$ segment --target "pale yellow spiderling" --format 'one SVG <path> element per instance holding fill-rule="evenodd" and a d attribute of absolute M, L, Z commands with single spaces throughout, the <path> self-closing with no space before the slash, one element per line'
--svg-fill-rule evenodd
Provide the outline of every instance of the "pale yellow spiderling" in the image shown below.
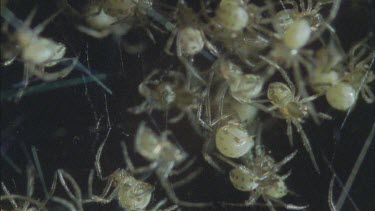
<path fill-rule="evenodd" d="M 105 144 L 107 140 L 107 137 L 100 146 L 95 157 L 95 170 L 100 180 L 108 182 L 100 195 L 95 195 L 93 191 L 94 171 L 91 169 L 88 180 L 88 197 L 82 197 L 80 188 L 74 178 L 64 170 L 60 169 L 56 171 L 60 181 L 66 192 L 75 203 L 78 210 L 83 210 L 83 204 L 96 203 L 106 204 L 116 200 L 124 210 L 143 210 L 148 206 L 151 200 L 153 192 L 155 188 L 154 186 L 146 182 L 139 180 L 134 176 L 139 173 L 144 173 L 145 169 L 142 168 L 136 169 L 133 164 L 128 154 L 126 145 L 122 142 L 123 153 L 127 169 L 117 169 L 110 175 L 103 178 L 100 162 L 101 155 Z M 153 208 L 149 210 L 157 210 L 167 201 L 163 200 Z M 74 195 L 69 187 L 70 186 L 73 187 Z M 67 182 L 70 182 L 69 186 Z"/>
<path fill-rule="evenodd" d="M 33 10 L 29 15 L 24 22 L 17 19 L 11 11 L 6 8 L 3 8 L 1 14 L 4 19 L 15 27 L 15 31 L 11 34 L 6 27 L 5 32 L 8 38 L 8 43 L 2 46 L 2 56 L 5 61 L 3 65 L 11 65 L 17 58 L 24 63 L 24 86 L 27 86 L 31 77 L 36 77 L 44 81 L 53 81 L 67 76 L 71 72 L 78 61 L 76 58 L 64 58 L 66 51 L 66 46 L 49 38 L 42 37 L 40 34 L 44 29 L 60 12 L 57 12 L 43 22 L 32 29 L 31 24 L 33 18 L 37 10 Z M 47 72 L 45 68 L 53 67 L 62 62 L 70 62 L 71 64 L 64 68 L 53 72 Z"/>
<path fill-rule="evenodd" d="M 346 56 L 347 61 L 343 59 L 336 48 L 329 45 L 326 54 L 323 50 L 323 55 L 327 58 L 318 57 L 318 60 L 323 64 L 319 64 L 310 78 L 309 81 L 313 89 L 319 93 L 325 94 L 326 99 L 329 105 L 337 110 L 346 111 L 353 107 L 358 97 L 357 95 L 361 94 L 364 100 L 369 104 L 375 102 L 375 97 L 369 86 L 375 79 L 374 73 L 370 70 L 375 58 L 375 52 L 368 47 L 366 43 L 371 35 L 369 35 L 351 48 Z"/>
<path fill-rule="evenodd" d="M 222 0 L 216 10 L 216 15 L 214 19 L 220 26 L 228 30 L 233 31 L 240 31 L 244 29 L 247 25 L 249 20 L 249 16 L 245 8 L 246 6 L 244 1 L 242 0 Z"/>
<path fill-rule="evenodd" d="M 245 192 L 250 192 L 250 197 L 244 203 L 230 203 L 224 202 L 223 205 L 242 206 L 251 206 L 257 203 L 257 201 L 261 196 L 269 209 L 274 210 L 274 203 L 278 204 L 288 209 L 297 210 L 303 210 L 308 206 L 299 206 L 291 204 L 286 204 L 280 200 L 288 194 L 288 189 L 284 181 L 289 177 L 290 173 L 282 176 L 278 175 L 280 168 L 292 159 L 297 154 L 295 152 L 289 155 L 279 162 L 275 162 L 273 158 L 265 152 L 264 146 L 256 145 L 247 155 L 249 158 L 245 160 L 243 165 L 237 163 L 225 157 L 218 155 L 217 157 L 233 167 L 229 174 L 229 179 L 235 189 Z"/>
<path fill-rule="evenodd" d="M 211 203 L 197 202 L 191 202 L 180 200 L 176 194 L 171 183 L 170 184 L 169 177 L 173 174 L 179 174 L 175 168 L 184 161 L 187 160 L 188 156 L 187 153 L 174 144 L 168 139 L 168 135 L 170 135 L 170 131 L 164 131 L 161 135 L 157 135 L 156 133 L 146 126 L 146 125 L 143 121 L 139 126 L 136 134 L 135 141 L 135 150 L 140 154 L 146 159 L 151 162 L 149 169 L 154 171 L 166 193 L 171 201 L 177 205 L 189 207 L 206 207 L 211 205 Z M 195 174 L 200 171 L 196 171 L 190 174 L 194 176 L 183 178 L 179 183 L 184 184 L 191 180 L 195 175 Z M 191 159 L 186 165 L 180 168 L 184 171 L 192 165 L 195 159 Z"/>
<path fill-rule="evenodd" d="M 246 154 L 254 145 L 253 136 L 250 136 L 244 126 L 239 123 L 235 121 L 228 121 L 227 123 L 217 129 L 215 137 L 216 146 L 220 153 L 228 157 L 233 158 L 237 158 L 242 156 Z"/>
<path fill-rule="evenodd" d="M 319 168 L 317 164 L 308 138 L 303 129 L 301 124 L 308 115 L 310 111 L 306 103 L 313 100 L 317 98 L 317 96 L 312 96 L 305 98 L 301 99 L 295 96 L 295 91 L 290 89 L 286 84 L 279 82 L 274 82 L 269 84 L 267 92 L 267 97 L 273 105 L 272 110 L 277 109 L 277 116 L 286 120 L 287 124 L 287 134 L 290 142 L 292 145 L 293 141 L 292 124 L 296 127 L 298 132 L 301 136 L 303 144 L 306 150 L 309 154 L 311 160 L 316 170 L 319 172 Z M 329 118 L 328 115 L 322 114 L 321 115 L 322 118 Z"/>

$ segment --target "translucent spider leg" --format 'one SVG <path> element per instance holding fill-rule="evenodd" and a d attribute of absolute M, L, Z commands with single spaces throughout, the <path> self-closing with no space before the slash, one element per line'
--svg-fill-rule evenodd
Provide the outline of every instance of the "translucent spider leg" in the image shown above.
<path fill-rule="evenodd" d="M 277 169 L 281 168 L 283 166 L 294 158 L 298 151 L 296 149 L 295 151 L 284 158 L 276 164 L 275 165 Z"/>
<path fill-rule="evenodd" d="M 337 176 L 333 175 L 329 185 L 328 196 L 328 203 L 330 210 L 331 211 L 337 211 L 336 206 L 334 203 L 333 198 L 333 190 L 335 178 Z"/>
<path fill-rule="evenodd" d="M 111 129 L 112 128 L 109 128 L 105 138 L 103 142 L 99 147 L 96 154 L 95 159 L 95 168 L 97 175 L 101 180 L 105 180 L 107 178 L 103 178 L 102 173 L 100 162 L 100 158 L 101 158 L 102 151 L 107 140 L 109 136 Z"/>
<path fill-rule="evenodd" d="M 191 202 L 180 200 L 177 196 L 174 190 L 172 185 L 165 176 L 165 175 L 158 173 L 160 174 L 157 174 L 158 177 L 162 187 L 163 187 L 166 192 L 166 193 L 172 202 L 178 205 L 188 207 L 207 207 L 212 206 L 212 203 L 195 202 Z"/>
<path fill-rule="evenodd" d="M 301 205 L 288 204 L 283 202 L 283 201 L 276 199 L 273 198 L 271 199 L 270 200 L 283 207 L 287 209 L 288 210 L 304 210 L 309 207 L 309 205 L 299 206 Z"/>
<path fill-rule="evenodd" d="M 293 139 L 293 133 L 292 124 L 291 120 L 286 120 L 287 122 L 287 134 L 290 146 L 292 147 L 294 146 Z"/>
<path fill-rule="evenodd" d="M 40 202 L 40 201 L 33 199 L 27 196 L 24 196 L 16 194 L 10 194 L 8 190 L 6 188 L 4 184 L 5 183 L 1 183 L 3 190 L 6 194 L 6 195 L 0 197 L 0 201 L 6 201 L 4 200 L 12 201 L 15 203 L 15 200 L 21 200 L 26 202 L 26 201 L 36 206 L 39 210 L 43 210 L 47 211 L 48 209 L 44 206 L 45 204 Z M 17 204 L 13 204 L 12 202 L 13 207 L 15 205 L 17 205 L 13 208 L 18 209 L 18 205 Z"/>
<path fill-rule="evenodd" d="M 201 174 L 204 169 L 201 167 L 197 169 L 190 173 L 181 180 L 177 181 L 172 184 L 173 188 L 178 188 L 186 184 L 195 178 L 199 175 Z"/>
<path fill-rule="evenodd" d="M 307 98 L 309 95 L 306 89 L 306 85 L 304 80 L 301 74 L 301 70 L 300 67 L 299 62 L 294 62 L 293 67 L 293 72 L 298 89 L 299 93 L 303 98 Z M 315 108 L 311 100 L 310 101 L 306 101 L 308 108 L 309 106 L 309 111 L 311 115 L 312 118 L 316 124 L 320 124 L 320 121 L 318 117 L 318 113 Z"/>
<path fill-rule="evenodd" d="M 294 94 L 296 93 L 294 84 L 293 84 L 284 68 L 283 68 L 273 61 L 268 58 L 265 57 L 261 55 L 258 57 L 270 65 L 278 70 L 284 79 L 286 81 L 292 92 Z"/>
<path fill-rule="evenodd" d="M 58 63 L 63 62 L 70 62 L 72 63 L 68 66 L 56 72 L 48 72 L 48 73 L 44 71 L 44 68 L 40 68 L 36 65 L 30 65 L 25 66 L 25 70 L 32 74 L 33 75 L 43 80 L 44 81 L 53 81 L 57 79 L 66 77 L 74 68 L 77 64 L 78 63 L 78 59 L 76 58 L 62 58 L 64 59 L 52 60 L 51 60 L 45 63 L 46 64 L 56 62 Z"/>
<path fill-rule="evenodd" d="M 82 211 L 83 211 L 83 203 L 81 190 L 79 186 L 73 177 L 68 173 L 61 169 L 60 169 L 58 170 L 57 171 L 57 175 L 61 184 L 70 198 L 70 199 L 74 201 L 77 207 L 77 210 Z M 73 189 L 74 193 L 72 192 L 68 186 L 66 179 L 70 183 Z"/>
<path fill-rule="evenodd" d="M 120 142 L 123 152 L 124 159 L 127 166 L 127 169 L 133 174 L 141 174 L 149 172 L 151 172 L 157 168 L 158 167 L 158 163 L 157 162 L 153 162 L 150 164 L 146 166 L 142 167 L 135 168 L 132 162 L 128 153 L 127 147 L 125 143 L 124 142 Z"/>
<path fill-rule="evenodd" d="M 292 120 L 293 125 L 294 125 L 301 136 L 302 142 L 305 148 L 309 155 L 313 165 L 318 174 L 320 174 L 320 171 L 317 163 L 309 140 L 303 129 L 301 124 L 297 121 L 296 120 Z"/>
<path fill-rule="evenodd" d="M 41 167 L 38 155 L 37 156 L 37 151 L 35 147 L 36 146 L 32 146 L 32 154 L 34 161 L 35 167 L 37 171 L 37 172 L 42 184 L 43 190 L 45 194 L 47 201 L 50 196 L 49 196 L 45 182 L 43 173 Z M 29 181 L 30 180 L 32 180 L 33 181 L 28 182 L 28 187 L 31 188 L 32 188 L 30 191 L 30 194 L 28 190 L 28 196 L 31 196 L 33 192 L 33 186 L 34 180 L 33 176 L 30 171 L 29 168 L 27 172 L 28 174 L 28 178 L 30 177 Z"/>
<path fill-rule="evenodd" d="M 167 199 L 164 199 L 160 201 L 159 200 L 158 204 L 156 204 L 152 209 L 151 207 L 150 211 L 159 211 L 157 210 L 166 211 L 170 211 L 175 210 L 179 207 L 177 205 L 173 205 L 169 207 L 164 209 L 160 209 L 167 201 Z"/>
<path fill-rule="evenodd" d="M 271 201 L 268 199 L 264 200 L 266 201 L 266 204 L 270 211 L 276 211 L 276 210 L 273 205 Z"/>
<path fill-rule="evenodd" d="M 373 123 L 370 133 L 365 141 L 365 142 L 357 159 L 354 165 L 350 175 L 345 184 L 337 202 L 336 205 L 337 210 L 341 210 L 349 191 L 356 177 L 360 167 L 369 149 L 371 144 L 374 140 L 375 134 L 375 123 Z"/>
<path fill-rule="evenodd" d="M 91 170 L 89 175 L 88 182 L 88 199 L 83 200 L 83 203 L 99 202 L 100 203 L 108 203 L 112 201 L 114 199 L 118 192 L 119 186 L 116 188 L 109 194 L 110 191 L 113 183 L 113 179 L 111 178 L 108 180 L 102 192 L 99 196 L 94 195 L 92 190 L 93 184 L 94 172 L 95 171 Z"/>
<path fill-rule="evenodd" d="M 202 149 L 202 154 L 204 158 L 207 162 L 210 165 L 216 170 L 221 173 L 224 173 L 224 171 L 214 160 L 210 154 L 214 150 L 215 146 L 214 141 L 215 136 L 212 132 L 209 137 L 204 143 Z"/>
<path fill-rule="evenodd" d="M 59 197 L 53 196 L 51 199 L 51 201 L 53 201 L 59 204 L 60 204 L 66 208 L 70 211 L 76 211 L 77 209 L 76 207 L 67 200 Z"/>
<path fill-rule="evenodd" d="M 6 187 L 4 183 L 2 182 L 1 181 L 1 186 L 5 194 L 9 196 L 11 195 L 9 191 Z M 10 197 L 9 200 L 13 207 L 13 208 L 18 209 L 18 206 L 14 199 Z M 3 195 L 0 200 L 4 200 L 6 199 L 3 199 Z"/>
<path fill-rule="evenodd" d="M 260 198 L 260 194 L 256 192 L 253 193 L 255 194 L 251 194 L 249 198 L 246 201 L 242 203 L 233 203 L 225 202 L 221 202 L 222 205 L 229 206 L 243 207 L 247 207 L 257 205 L 265 206 L 261 204 L 257 204 L 256 201 Z"/>

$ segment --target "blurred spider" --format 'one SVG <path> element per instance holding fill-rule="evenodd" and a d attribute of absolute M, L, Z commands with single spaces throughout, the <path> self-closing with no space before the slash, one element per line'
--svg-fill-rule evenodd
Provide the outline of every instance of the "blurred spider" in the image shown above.
<path fill-rule="evenodd" d="M 212 203 L 191 202 L 183 201 L 178 198 L 173 188 L 176 187 L 167 179 L 173 175 L 177 175 L 188 169 L 193 163 L 194 159 L 190 161 L 184 166 L 177 170 L 176 171 L 175 167 L 180 164 L 187 159 L 187 154 L 178 147 L 171 142 L 167 137 L 170 133 L 170 131 L 165 131 L 159 136 L 154 133 L 151 129 L 146 126 L 143 121 L 138 128 L 135 139 L 135 150 L 140 154 L 146 159 L 152 162 L 148 168 L 150 170 L 154 170 L 162 186 L 165 190 L 171 201 L 177 205 L 189 207 L 203 207 L 210 206 Z M 174 183 L 180 186 L 186 183 L 195 177 L 200 173 L 202 169 L 198 169 L 198 170 L 191 173 L 182 180 Z"/>
<path fill-rule="evenodd" d="M 28 85 L 30 77 L 34 76 L 44 81 L 52 81 L 67 76 L 73 69 L 78 62 L 77 58 L 64 58 L 66 48 L 64 44 L 56 42 L 51 39 L 38 36 L 50 22 L 58 15 L 60 11 L 56 12 L 50 17 L 38 25 L 33 29 L 30 28 L 31 23 L 36 11 L 35 9 L 31 12 L 24 22 L 17 19 L 11 11 L 6 8 L 2 8 L 1 16 L 8 22 L 2 26 L 2 30 L 7 36 L 7 43 L 1 45 L 1 55 L 3 60 L 5 60 L 4 65 L 11 65 L 18 57 L 24 64 L 24 71 L 23 78 L 24 88 Z M 44 69 L 55 66 L 60 63 L 64 63 L 66 62 L 71 62 L 71 64 L 61 70 L 53 72 L 46 72 Z M 11 24 L 16 30 L 12 33 L 8 32 L 8 24 Z"/>
<path fill-rule="evenodd" d="M 174 71 L 169 71 L 161 75 L 161 70 L 155 70 L 150 73 L 138 87 L 139 92 L 144 98 L 145 96 L 145 101 L 141 105 L 127 109 L 132 113 L 139 114 L 145 112 L 151 113 L 153 109 L 164 111 L 168 111 L 169 109 L 176 108 L 179 110 L 179 114 L 176 116 L 169 119 L 168 118 L 168 122 L 175 123 L 179 121 L 186 115 L 188 116 L 190 120 L 195 120 L 195 115 L 194 111 L 198 108 L 198 96 L 197 91 L 192 90 L 189 88 L 189 84 L 182 73 Z M 156 76 L 160 76 L 158 79 Z"/>
<path fill-rule="evenodd" d="M 147 10 L 152 7 L 153 1 L 151 0 L 99 0 L 93 1 L 85 5 L 81 13 L 78 11 L 69 4 L 67 0 L 60 0 L 60 4 L 67 8 L 70 15 L 85 23 L 77 26 L 78 30 L 90 36 L 100 39 L 112 34 L 117 38 L 127 34 L 129 30 L 135 26 L 141 26 L 147 33 L 150 38 L 155 42 L 153 35 L 146 26 L 148 22 L 147 17 Z"/>

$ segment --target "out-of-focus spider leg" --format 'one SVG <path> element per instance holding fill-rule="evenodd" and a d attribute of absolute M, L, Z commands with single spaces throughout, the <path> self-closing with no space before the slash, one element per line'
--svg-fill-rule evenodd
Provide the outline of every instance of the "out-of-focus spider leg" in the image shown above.
<path fill-rule="evenodd" d="M 74 68 L 75 66 L 78 62 L 77 58 L 66 58 L 62 59 L 56 60 L 51 60 L 45 63 L 47 64 L 53 62 L 58 62 L 56 63 L 67 61 L 71 61 L 72 63 L 72 64 L 58 71 L 49 73 L 50 72 L 40 71 L 40 69 L 34 68 L 29 69 L 30 73 L 35 76 L 43 80 L 44 81 L 53 81 L 57 79 L 66 77 Z"/>
<path fill-rule="evenodd" d="M 173 124 L 178 122 L 184 118 L 185 114 L 184 112 L 180 112 L 180 113 L 173 117 L 169 118 L 168 123 L 172 123 Z"/>
<path fill-rule="evenodd" d="M 287 122 L 287 134 L 290 146 L 292 147 L 294 146 L 293 141 L 293 133 L 292 124 L 291 120 L 286 120 Z"/>
<path fill-rule="evenodd" d="M 191 159 L 189 160 L 191 161 L 189 161 L 183 166 L 179 169 L 173 169 L 170 173 L 169 175 L 171 176 L 181 174 L 183 172 L 184 172 L 193 165 L 197 158 L 195 157 Z"/>
<path fill-rule="evenodd" d="M 202 150 L 202 154 L 204 158 L 207 162 L 210 165 L 215 169 L 221 173 L 223 173 L 225 172 L 214 160 L 211 155 L 211 154 L 213 151 L 215 146 L 214 141 L 214 136 L 212 133 L 208 139 L 207 139 L 203 145 Z"/>
<path fill-rule="evenodd" d="M 333 200 L 333 192 L 334 182 L 336 177 L 337 176 L 333 175 L 329 185 L 328 196 L 328 203 L 330 210 L 331 211 L 337 211 L 336 207 Z"/>
<path fill-rule="evenodd" d="M 157 175 L 162 186 L 166 192 L 168 196 L 175 204 L 187 207 L 205 207 L 212 206 L 212 203 L 193 202 L 189 202 L 180 200 L 177 196 L 173 189 L 173 187 L 166 177 L 164 177 L 164 175 L 157 174 Z"/>
<path fill-rule="evenodd" d="M 66 208 L 70 211 L 76 211 L 77 209 L 76 207 L 67 200 L 59 197 L 54 196 L 54 197 L 51 198 L 51 201 L 53 201 L 59 204 L 60 204 Z"/>
<path fill-rule="evenodd" d="M 270 211 L 276 211 L 276 210 L 273 205 L 271 201 L 267 198 L 265 199 L 266 203 L 266 204 Z"/>
<path fill-rule="evenodd" d="M 171 35 L 170 35 L 164 48 L 164 52 L 168 55 L 173 56 L 174 54 L 171 50 L 173 45 L 173 41 L 174 41 L 177 35 L 178 31 L 177 27 L 176 29 L 174 29 L 171 33 Z"/>
<path fill-rule="evenodd" d="M 368 85 L 364 85 L 362 89 L 361 90 L 361 94 L 363 98 L 366 102 L 366 103 L 370 104 L 374 102 L 375 100 L 375 96 L 373 92 Z"/>
<path fill-rule="evenodd" d="M 195 178 L 200 174 L 201 174 L 204 169 L 201 167 L 197 169 L 190 173 L 181 180 L 177 181 L 172 184 L 173 188 L 178 188 L 186 184 Z"/>
<path fill-rule="evenodd" d="M 304 210 L 310 206 L 307 205 L 301 206 L 297 205 L 284 203 L 283 201 L 276 199 L 271 199 L 272 201 L 281 206 L 287 209 L 288 210 Z"/>
<path fill-rule="evenodd" d="M 60 169 L 56 171 L 61 184 L 70 198 L 75 202 L 78 208 L 78 210 L 83 211 L 82 198 L 81 190 L 78 185 L 77 183 L 72 176 L 63 170 L 61 169 Z M 67 184 L 65 180 L 66 178 L 71 184 L 74 191 L 74 194 L 72 193 Z"/>

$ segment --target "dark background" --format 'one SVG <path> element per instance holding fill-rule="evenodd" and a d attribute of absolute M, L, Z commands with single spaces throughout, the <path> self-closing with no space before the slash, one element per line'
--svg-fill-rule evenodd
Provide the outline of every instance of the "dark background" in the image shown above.
<path fill-rule="evenodd" d="M 93 167 L 96 150 L 108 132 L 106 108 L 107 104 L 112 127 L 111 133 L 102 155 L 102 166 L 104 175 L 108 175 L 117 168 L 125 167 L 119 142 L 124 140 L 131 149 L 136 129 L 141 120 L 146 120 L 154 129 L 162 131 L 166 128 L 162 116 L 155 111 L 152 116 L 142 115 L 130 115 L 125 109 L 140 104 L 143 100 L 137 92 L 137 86 L 150 71 L 156 68 L 163 69 L 172 69 L 178 63 L 175 59 L 160 52 L 168 36 L 155 33 L 158 43 L 152 44 L 142 30 L 135 30 L 122 39 L 132 42 L 145 42 L 148 48 L 143 54 L 131 55 L 121 52 L 121 47 L 111 38 L 97 40 L 77 32 L 66 16 L 60 15 L 43 31 L 43 36 L 50 37 L 67 44 L 68 56 L 73 57 L 78 54 L 82 64 L 91 68 L 94 73 L 105 73 L 108 79 L 103 82 L 113 91 L 112 95 L 107 94 L 97 85 L 93 83 L 39 93 L 24 97 L 18 102 L 2 101 L 1 110 L 1 181 L 5 183 L 12 193 L 25 194 L 26 178 L 24 171 L 27 164 L 31 162 L 31 146 L 36 146 L 47 186 L 51 184 L 52 176 L 57 169 L 63 169 L 73 175 L 82 189 L 83 193 L 87 193 L 87 175 Z M 327 196 L 329 183 L 332 173 L 328 166 L 332 166 L 342 181 L 346 181 L 375 119 L 374 104 L 369 105 L 360 100 L 348 119 L 344 128 L 340 130 L 341 124 L 345 117 L 345 113 L 335 111 L 327 106 L 323 100 L 317 101 L 318 109 L 335 117 L 333 121 L 325 122 L 318 126 L 310 122 L 303 125 L 309 137 L 322 172 L 319 176 L 314 170 L 297 134 L 295 134 L 295 144 L 299 152 L 294 160 L 284 167 L 284 172 L 292 168 L 292 174 L 287 181 L 288 188 L 298 194 L 285 197 L 285 202 L 301 205 L 310 204 L 309 210 L 328 210 Z M 227 176 L 216 172 L 199 157 L 198 162 L 192 167 L 204 166 L 204 172 L 190 184 L 177 190 L 180 198 L 193 201 L 218 201 L 241 202 L 248 198 L 248 194 L 237 191 L 231 186 Z M 343 4 L 338 16 L 333 24 L 346 50 L 367 34 L 374 18 L 373 2 L 346 0 Z M 349 193 L 359 210 L 375 210 L 374 143 L 373 142 Z M 277 161 L 293 151 L 289 146 L 285 133 L 286 125 L 283 120 L 273 120 L 270 127 L 265 129 L 263 141 L 272 152 Z M 24 19 L 34 6 L 38 11 L 33 23 L 38 23 L 51 15 L 57 8 L 53 1 L 23 1 L 18 0 L 10 2 L 9 7 L 20 19 Z M 174 133 L 178 141 L 189 154 L 198 156 L 204 139 L 193 134 L 188 121 L 185 120 L 177 124 L 168 126 Z M 18 62 L 1 70 L 2 90 L 8 90 L 22 78 L 22 64 Z M 108 205 L 86 206 L 86 210 L 121 210 L 115 201 Z M 259 207 L 239 208 L 227 207 L 223 208 L 217 205 L 211 210 L 263 210 Z M 18 173 L 4 160 L 4 153 L 16 163 L 21 169 L 22 173 Z M 163 190 L 158 186 L 152 204 L 165 197 Z M 146 164 L 143 160 L 131 150 L 132 157 L 137 165 Z M 38 179 L 35 186 L 37 197 L 44 197 Z M 336 182 L 333 195 L 337 199 L 342 190 Z M 342 210 L 355 210 L 347 199 Z M 74 70 L 69 78 L 81 77 L 82 73 Z M 97 181 L 99 185 L 95 190 L 98 194 L 104 185 Z M 150 178 L 151 183 L 157 184 L 156 178 Z M 156 118 L 158 125 L 152 123 Z M 59 208 L 52 205 L 51 210 Z M 62 194 L 60 187 L 57 194 Z"/>

